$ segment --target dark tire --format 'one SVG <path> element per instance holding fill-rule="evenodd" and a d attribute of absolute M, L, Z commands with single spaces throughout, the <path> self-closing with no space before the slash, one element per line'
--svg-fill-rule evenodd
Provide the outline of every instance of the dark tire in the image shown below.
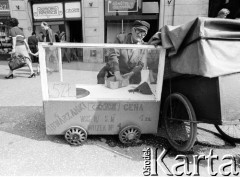
<path fill-rule="evenodd" d="M 128 144 L 135 143 L 139 140 L 141 135 L 141 131 L 139 127 L 132 125 L 130 125 L 125 127 L 120 131 L 119 136 L 119 140 L 124 144 Z"/>
<path fill-rule="evenodd" d="M 193 146 L 196 140 L 197 131 L 197 127 L 196 118 L 194 110 L 191 104 L 187 98 L 183 95 L 179 93 L 175 93 L 168 96 L 164 104 L 163 113 L 164 124 L 168 140 L 172 147 L 178 151 L 189 151 Z"/>
<path fill-rule="evenodd" d="M 215 126 L 218 131 L 223 137 L 225 139 L 228 141 L 236 143 L 240 143 L 240 125 L 232 124 L 234 125 L 215 125 Z"/>
<path fill-rule="evenodd" d="M 81 127 L 76 126 L 69 128 L 66 132 L 65 134 L 65 138 L 68 143 L 72 145 L 77 146 L 82 145 L 87 139 L 87 133 L 85 129 Z"/>

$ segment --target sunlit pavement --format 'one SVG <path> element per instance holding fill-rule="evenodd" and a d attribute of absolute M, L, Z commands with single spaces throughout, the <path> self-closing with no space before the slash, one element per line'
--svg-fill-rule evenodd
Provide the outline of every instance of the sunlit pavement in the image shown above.
<path fill-rule="evenodd" d="M 118 141 L 117 136 L 89 136 L 88 141 L 83 145 L 79 147 L 74 147 L 67 144 L 63 136 L 47 136 L 45 133 L 45 123 L 42 104 L 41 86 L 40 77 L 28 79 L 29 73 L 27 66 L 16 71 L 14 79 L 5 80 L 4 76 L 8 73 L 7 61 L 0 61 L 0 143 L 0 175 L 78 175 L 82 176 L 87 175 L 131 175 L 129 176 L 143 175 L 144 162 L 142 157 L 144 148 L 160 148 L 160 152 L 164 148 L 168 149 L 169 145 L 166 139 L 164 138 L 165 134 L 162 128 L 159 129 L 159 133 L 155 135 L 143 135 L 140 142 L 132 146 L 124 146 Z M 190 171 L 192 167 L 193 155 L 208 155 L 211 149 L 213 149 L 213 154 L 219 156 L 219 160 L 214 161 L 214 169 L 217 169 L 223 162 L 221 159 L 223 155 L 228 154 L 235 155 L 239 153 L 240 149 L 239 145 L 233 145 L 221 139 L 213 125 L 203 124 L 199 124 L 200 129 L 198 129 L 197 141 L 193 148 L 193 151 L 185 153 L 189 159 Z M 181 153 L 171 150 L 163 160 L 169 168 L 179 162 L 174 158 Z M 209 176 L 207 171 L 208 167 L 207 161 L 200 161 L 200 176 Z M 73 63 L 64 63 L 65 67 L 73 65 L 76 67 L 86 67 L 81 65 L 76 65 Z M 165 175 L 159 166 L 158 171 L 158 175 Z M 102 65 L 98 65 L 94 68 L 100 69 Z"/>

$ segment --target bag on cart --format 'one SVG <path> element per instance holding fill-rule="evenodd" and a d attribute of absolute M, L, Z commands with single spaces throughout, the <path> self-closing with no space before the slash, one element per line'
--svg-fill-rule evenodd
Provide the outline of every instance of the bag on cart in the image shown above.
<path fill-rule="evenodd" d="M 26 65 L 26 61 L 28 58 L 20 54 L 12 54 L 11 58 L 7 59 L 9 60 L 8 66 L 9 64 L 9 68 L 12 70 L 15 70 L 20 68 Z"/>

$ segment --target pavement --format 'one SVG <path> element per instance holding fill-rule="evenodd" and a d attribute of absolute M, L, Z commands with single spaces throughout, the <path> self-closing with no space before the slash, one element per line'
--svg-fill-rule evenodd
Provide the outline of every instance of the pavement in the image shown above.
<path fill-rule="evenodd" d="M 117 136 L 91 136 L 85 144 L 78 147 L 74 147 L 67 144 L 63 136 L 48 136 L 45 132 L 45 123 L 43 109 L 40 75 L 35 78 L 28 78 L 29 72 L 27 67 L 22 68 L 14 72 L 14 79 L 5 79 L 4 77 L 8 72 L 7 61 L 0 61 L 0 156 L 0 176 L 7 175 L 7 176 L 20 175 L 51 175 L 55 175 L 102 176 L 143 176 L 143 172 L 144 162 L 142 157 L 144 148 L 169 148 L 163 128 L 159 127 L 158 133 L 154 135 L 143 135 L 140 142 L 133 146 L 127 146 L 123 145 L 117 140 Z M 221 159 L 226 153 L 236 156 L 240 153 L 240 148 L 239 144 L 232 144 L 223 140 L 216 130 L 213 125 L 205 124 L 199 124 L 198 129 L 197 140 L 191 152 L 187 152 L 183 154 L 190 158 L 190 167 L 192 167 L 193 155 L 208 155 L 211 149 L 219 156 L 220 160 L 214 163 L 216 168 L 223 163 Z M 164 160 L 167 165 L 171 165 L 179 163 L 175 158 L 180 152 L 171 150 Z M 64 69 L 75 68 L 90 69 L 83 63 L 77 64 L 73 62 L 71 63 L 64 63 Z M 207 171 L 208 165 L 206 161 L 201 161 L 200 166 L 200 176 L 210 176 Z M 102 66 L 102 64 L 95 64 L 91 67 L 99 70 Z M 158 176 L 167 176 L 162 170 L 158 169 Z M 80 76 L 82 77 L 89 81 L 86 76 Z M 34 62 L 34 69 L 37 67 Z"/>

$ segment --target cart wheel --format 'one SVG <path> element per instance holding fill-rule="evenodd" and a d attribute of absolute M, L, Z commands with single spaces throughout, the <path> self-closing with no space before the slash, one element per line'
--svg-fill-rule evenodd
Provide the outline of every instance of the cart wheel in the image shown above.
<path fill-rule="evenodd" d="M 127 126 L 122 129 L 119 134 L 119 139 L 122 143 L 127 144 L 137 142 L 135 141 L 139 140 L 140 136 L 141 136 L 141 132 L 140 128 L 136 127 L 138 126 L 130 125 L 132 126 Z"/>
<path fill-rule="evenodd" d="M 240 143 L 240 125 L 236 125 L 236 124 L 234 125 L 215 125 L 215 126 L 218 131 L 223 137 L 224 138 L 229 141 L 233 142 Z"/>
<path fill-rule="evenodd" d="M 82 144 L 82 143 L 86 141 L 87 137 L 87 133 L 84 128 L 75 126 L 76 127 L 72 127 L 67 130 L 65 134 L 65 138 L 66 140 L 69 144 L 77 146 Z"/>
<path fill-rule="evenodd" d="M 175 149 L 179 151 L 187 151 L 191 149 L 194 144 L 196 139 L 197 129 L 197 123 L 191 121 L 196 121 L 196 118 L 194 110 L 191 104 L 187 98 L 183 95 L 179 93 L 175 93 L 168 96 L 164 104 L 163 113 L 164 123 L 168 140 L 169 142 L 173 147 Z"/>

